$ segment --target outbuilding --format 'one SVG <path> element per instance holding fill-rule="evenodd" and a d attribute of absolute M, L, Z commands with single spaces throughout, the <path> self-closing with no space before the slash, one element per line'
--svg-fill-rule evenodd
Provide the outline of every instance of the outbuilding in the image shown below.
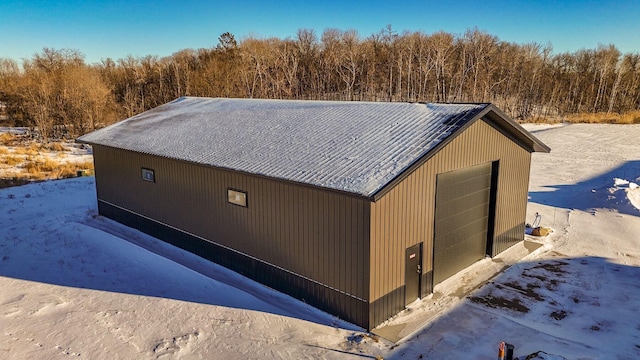
<path fill-rule="evenodd" d="M 533 151 L 549 152 L 549 148 L 492 104 L 456 104 L 357 102 L 242 99 L 184 97 L 81 137 L 78 141 L 93 145 L 99 213 L 229 268 L 248 277 L 370 330 L 416 300 L 432 293 L 434 286 L 486 256 L 492 257 L 523 240 L 531 155 Z"/>

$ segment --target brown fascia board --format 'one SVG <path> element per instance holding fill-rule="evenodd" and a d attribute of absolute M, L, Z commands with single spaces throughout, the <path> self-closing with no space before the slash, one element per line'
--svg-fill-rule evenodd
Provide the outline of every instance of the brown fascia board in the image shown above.
<path fill-rule="evenodd" d="M 531 152 L 539 152 L 548 153 L 552 150 L 548 146 L 538 139 L 519 124 L 494 105 L 490 104 L 485 114 L 491 121 L 486 122 L 492 125 L 498 130 L 502 130 L 505 135 L 511 138 L 515 141 L 517 139 L 524 140 L 526 146 L 522 146 Z"/>
<path fill-rule="evenodd" d="M 477 114 L 470 120 L 436 146 L 426 154 L 419 158 L 391 181 L 375 193 L 370 196 L 370 200 L 374 202 L 378 200 L 428 160 L 479 119 L 484 119 L 491 126 L 530 152 L 550 152 L 550 148 L 532 135 L 493 104 L 489 103 L 487 107 Z"/>

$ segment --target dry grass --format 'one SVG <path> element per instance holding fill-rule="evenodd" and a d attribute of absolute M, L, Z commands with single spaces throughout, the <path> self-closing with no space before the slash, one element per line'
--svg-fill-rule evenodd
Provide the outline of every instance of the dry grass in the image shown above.
<path fill-rule="evenodd" d="M 0 144 L 0 188 L 21 185 L 28 182 L 55 179 L 59 179 L 93 174 L 93 161 L 74 162 L 68 154 L 72 149 L 60 143 L 41 144 L 12 134 L 0 133 L 0 141 L 10 143 L 7 147 Z"/>
<path fill-rule="evenodd" d="M 61 162 L 48 158 L 43 159 L 30 159 L 24 167 L 30 179 L 38 180 L 51 179 L 59 179 L 73 177 L 77 177 L 78 171 L 83 170 L 87 171 L 87 173 L 91 173 L 93 169 L 93 161 L 88 161 L 80 163 L 66 162 Z"/>
<path fill-rule="evenodd" d="M 9 133 L 0 133 L 0 144 L 5 145 L 11 145 L 13 144 L 15 140 L 15 136 Z"/>
<path fill-rule="evenodd" d="M 24 162 L 25 160 L 26 159 L 22 156 L 14 155 L 7 155 L 2 158 L 2 162 L 6 165 L 11 166 L 15 166 Z"/>
<path fill-rule="evenodd" d="M 35 174 L 45 172 L 50 172 L 60 166 L 60 163 L 54 160 L 47 158 L 40 160 L 30 158 L 24 168 L 27 172 L 31 174 Z"/>
<path fill-rule="evenodd" d="M 573 123 L 596 123 L 619 124 L 640 124 L 640 111 L 635 111 L 622 114 L 614 113 L 585 113 L 571 114 L 566 116 L 566 121 Z"/>
<path fill-rule="evenodd" d="M 53 142 L 55 143 L 51 143 L 43 145 L 42 148 L 46 149 L 47 150 L 59 152 L 65 152 L 69 150 L 61 143 L 59 142 Z"/>
<path fill-rule="evenodd" d="M 41 145 L 35 143 L 31 143 L 27 146 L 20 146 L 15 148 L 14 150 L 14 154 L 21 155 L 35 156 L 40 154 Z"/>
<path fill-rule="evenodd" d="M 540 117 L 535 117 L 524 120 L 521 122 L 532 123 L 543 123 L 547 124 L 564 123 L 571 123 L 616 124 L 640 124 L 640 111 L 634 111 L 622 114 L 601 112 L 602 113 L 576 113 L 563 116 L 555 116 L 550 118 Z"/>
<path fill-rule="evenodd" d="M 14 152 L 17 154 L 30 155 L 37 155 L 45 151 L 57 152 L 62 153 L 71 151 L 63 143 L 57 142 L 45 144 L 40 144 L 36 142 L 26 142 L 21 144 L 23 146 L 15 146 L 16 144 L 14 143 L 15 148 Z"/>

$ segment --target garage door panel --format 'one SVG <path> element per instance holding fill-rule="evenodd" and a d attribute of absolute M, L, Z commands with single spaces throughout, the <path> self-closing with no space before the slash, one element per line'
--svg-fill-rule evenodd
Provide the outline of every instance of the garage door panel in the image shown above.
<path fill-rule="evenodd" d="M 446 193 L 442 193 L 438 194 L 442 197 L 441 204 L 449 204 L 472 200 L 478 198 L 484 198 L 487 189 L 490 188 L 491 184 L 483 184 L 480 186 L 474 182 L 473 186 L 464 186 L 457 188 L 452 188 Z"/>
<path fill-rule="evenodd" d="M 479 210 L 478 207 L 483 207 L 488 206 L 488 202 L 475 203 L 475 205 L 471 203 L 467 202 L 462 202 L 457 205 L 459 206 L 454 206 L 455 202 L 450 205 L 444 205 L 440 208 L 441 212 L 436 220 L 438 224 L 437 225 L 443 224 L 446 222 L 454 221 L 454 219 L 459 219 L 465 217 L 465 216 L 470 219 L 474 216 L 472 215 Z"/>
<path fill-rule="evenodd" d="M 481 213 L 484 213 L 486 207 L 487 209 L 489 205 L 488 201 L 472 207 L 467 208 L 461 211 L 455 212 L 446 217 L 442 218 L 438 217 L 436 224 L 437 227 L 443 226 L 444 227 L 451 226 L 455 228 L 465 224 L 467 222 L 472 222 L 478 219 Z M 444 228 L 445 231 L 450 231 L 452 229 Z"/>
<path fill-rule="evenodd" d="M 442 184 L 438 184 L 443 187 L 438 191 L 442 190 L 444 195 L 455 195 L 462 190 L 464 190 L 471 193 L 484 190 L 486 188 L 491 186 L 491 178 L 490 174 L 482 175 L 483 176 L 478 176 L 468 179 L 459 180 L 457 179 L 452 179 L 449 181 L 456 181 L 454 182 L 445 182 Z"/>
<path fill-rule="evenodd" d="M 452 246 L 456 246 L 466 237 L 474 237 L 474 235 L 480 232 L 486 232 L 486 228 L 483 223 L 485 221 L 489 218 L 482 218 L 482 219 L 467 223 L 458 227 L 448 222 L 447 225 L 442 227 L 442 231 L 448 231 L 448 236 L 444 237 L 438 237 L 438 244 L 434 249 L 443 249 Z"/>
<path fill-rule="evenodd" d="M 438 204 L 450 204 L 459 202 L 465 199 L 470 200 L 478 198 L 485 198 L 486 190 L 490 188 L 492 184 L 482 184 L 482 186 L 476 186 L 476 184 L 473 186 L 463 186 L 456 189 L 450 188 L 451 191 L 446 192 L 441 192 L 440 188 L 443 182 L 442 180 L 438 180 Z"/>
<path fill-rule="evenodd" d="M 455 264 L 470 262 L 472 264 L 478 260 L 477 252 L 484 250 L 476 247 L 470 246 L 464 251 L 455 251 L 455 249 L 443 253 L 446 259 L 451 262 L 451 271 L 446 273 L 448 274 L 447 278 L 452 275 L 463 269 Z"/>
<path fill-rule="evenodd" d="M 434 285 L 442 281 L 484 257 L 486 253 L 491 185 L 491 163 L 480 165 L 451 172 L 437 175 L 436 208 L 434 243 Z"/>
<path fill-rule="evenodd" d="M 461 211 L 466 211 L 471 208 L 478 206 L 487 206 L 489 202 L 489 199 L 486 195 L 488 188 L 481 192 L 477 192 L 457 198 L 457 199 L 445 202 L 439 203 L 440 209 L 438 209 L 442 211 L 442 217 L 440 221 L 445 219 L 451 216 L 456 215 Z"/>
<path fill-rule="evenodd" d="M 453 247 L 464 247 L 463 243 L 467 245 L 476 241 L 480 242 L 482 241 L 475 239 L 483 234 L 486 236 L 486 228 L 485 223 L 488 218 L 482 218 L 464 225 L 460 227 L 452 229 L 447 237 L 439 237 L 438 242 L 435 248 L 436 251 L 449 249 Z"/>

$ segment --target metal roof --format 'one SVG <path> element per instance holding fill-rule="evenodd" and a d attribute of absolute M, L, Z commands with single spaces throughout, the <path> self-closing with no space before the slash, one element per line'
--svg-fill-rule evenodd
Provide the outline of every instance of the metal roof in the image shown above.
<path fill-rule="evenodd" d="M 493 108 L 491 104 L 456 104 L 313 101 L 211 98 L 184 97 L 78 138 L 80 142 L 107 146 L 210 166 L 307 184 L 371 197 L 421 158 L 440 145 L 455 133 Z M 519 128 L 516 132 L 525 131 L 508 119 Z"/>

